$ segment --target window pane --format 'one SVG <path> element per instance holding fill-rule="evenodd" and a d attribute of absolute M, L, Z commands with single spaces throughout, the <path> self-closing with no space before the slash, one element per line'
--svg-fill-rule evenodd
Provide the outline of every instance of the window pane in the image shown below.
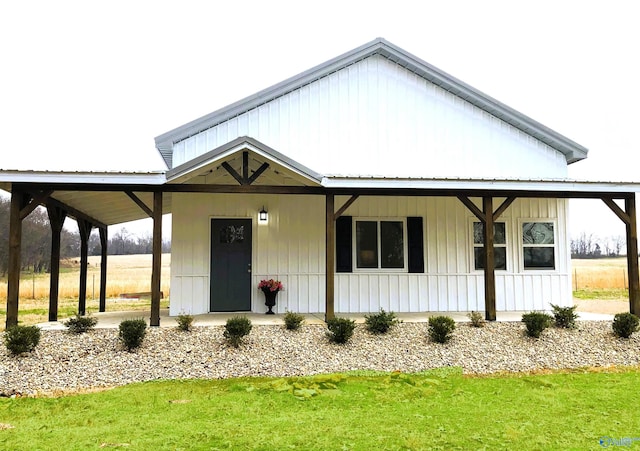
<path fill-rule="evenodd" d="M 494 223 L 494 244 L 506 244 L 506 228 L 504 222 Z M 480 222 L 474 222 L 473 225 L 474 240 L 474 244 L 484 245 L 484 225 Z"/>
<path fill-rule="evenodd" d="M 554 244 L 554 236 L 553 223 L 541 222 L 531 222 L 527 223 L 523 223 L 523 244 Z"/>
<path fill-rule="evenodd" d="M 523 249 L 524 257 L 524 265 L 525 269 L 555 269 L 554 256 L 554 247 L 526 247 Z"/>
<path fill-rule="evenodd" d="M 403 223 L 400 221 L 383 221 L 380 223 L 381 231 L 381 268 L 403 268 L 404 266 Z"/>
<path fill-rule="evenodd" d="M 499 247 L 494 249 L 495 267 L 496 270 L 506 270 L 506 247 Z M 475 270 L 480 270 L 484 269 L 484 247 L 476 247 L 474 250 Z"/>
<path fill-rule="evenodd" d="M 357 264 L 357 268 L 378 268 L 377 222 L 373 221 L 356 221 L 356 242 Z"/>

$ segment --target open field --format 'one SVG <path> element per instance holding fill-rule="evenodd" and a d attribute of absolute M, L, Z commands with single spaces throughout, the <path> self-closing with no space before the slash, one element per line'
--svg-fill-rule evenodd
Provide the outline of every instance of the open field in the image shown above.
<path fill-rule="evenodd" d="M 107 276 L 107 311 L 149 309 L 150 299 L 130 300 L 119 300 L 120 293 L 150 292 L 152 255 L 144 255 L 114 255 L 108 257 Z M 49 274 L 41 274 L 23 273 L 21 277 L 19 309 L 19 319 L 22 324 L 30 324 L 48 320 L 49 289 L 50 279 Z M 73 316 L 77 311 L 79 288 L 79 259 L 62 261 L 60 277 L 59 318 Z M 98 312 L 100 277 L 100 256 L 90 256 L 89 261 L 87 283 L 87 312 Z M 160 307 L 168 307 L 170 276 L 170 254 L 162 254 L 161 291 L 165 294 Z M 6 280 L 0 280 L 0 328 L 5 324 L 7 285 Z"/>
<path fill-rule="evenodd" d="M 445 368 L 417 374 L 364 372 L 291 378 L 247 378 L 220 380 L 159 381 L 135 384 L 103 392 L 54 398 L 30 398 L 0 399 L 0 447 L 13 450 L 52 449 L 85 450 L 107 448 L 146 450 L 166 449 L 327 450 L 365 450 L 388 449 L 406 450 L 451 449 L 596 449 L 609 446 L 632 447 L 640 429 L 640 412 L 636 403 L 629 401 L 629 394 L 635 392 L 640 376 L 639 369 L 562 372 L 553 374 L 465 377 L 458 368 Z"/>

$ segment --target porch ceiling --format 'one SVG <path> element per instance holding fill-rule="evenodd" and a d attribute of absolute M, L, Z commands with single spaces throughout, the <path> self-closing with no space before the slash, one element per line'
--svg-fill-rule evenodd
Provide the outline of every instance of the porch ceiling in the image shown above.
<path fill-rule="evenodd" d="M 124 192 L 78 191 L 56 191 L 50 196 L 54 199 L 68 206 L 105 225 L 113 225 L 140 219 L 144 219 L 150 217 Z M 153 208 L 153 192 L 135 192 L 134 188 L 133 193 L 151 209 Z M 163 193 L 163 214 L 171 213 L 171 193 Z M 70 216 L 75 217 L 71 212 Z"/>

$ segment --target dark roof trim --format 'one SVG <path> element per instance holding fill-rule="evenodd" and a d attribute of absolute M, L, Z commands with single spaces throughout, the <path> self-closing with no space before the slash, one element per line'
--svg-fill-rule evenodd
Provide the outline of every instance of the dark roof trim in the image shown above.
<path fill-rule="evenodd" d="M 239 151 L 245 148 L 259 152 L 271 160 L 309 179 L 319 185 L 320 185 L 323 176 L 317 173 L 255 139 L 247 136 L 243 136 L 235 139 L 215 149 L 197 157 L 179 166 L 168 171 L 166 174 L 167 183 L 171 183 L 174 180 L 200 168 L 209 163 L 230 152 Z"/>
<path fill-rule="evenodd" d="M 366 44 L 248 97 L 163 134 L 155 138 L 156 147 L 170 168 L 172 164 L 173 144 L 210 128 L 308 84 L 370 56 L 378 54 L 400 65 L 457 96 L 537 139 L 564 154 L 568 164 L 585 159 L 588 152 L 586 148 L 470 86 L 454 77 L 381 38 L 378 38 Z"/>

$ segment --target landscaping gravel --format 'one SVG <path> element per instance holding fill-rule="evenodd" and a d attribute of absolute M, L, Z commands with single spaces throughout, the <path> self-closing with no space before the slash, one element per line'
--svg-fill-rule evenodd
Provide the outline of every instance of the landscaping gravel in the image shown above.
<path fill-rule="evenodd" d="M 526 337 L 524 324 L 519 322 L 503 322 L 489 323 L 483 328 L 475 328 L 466 323 L 458 323 L 452 340 L 445 345 L 429 342 L 426 323 L 401 323 L 385 335 L 371 335 L 361 324 L 357 326 L 353 338 L 345 345 L 332 344 L 326 337 L 326 328 L 321 325 L 305 325 L 298 331 L 286 331 L 283 326 L 255 325 L 239 348 L 228 346 L 223 337 L 224 326 L 195 327 L 190 333 L 170 328 L 149 328 L 142 346 L 133 352 L 127 352 L 119 342 L 117 329 L 98 329 L 79 335 L 53 330 L 42 331 L 41 341 L 34 351 L 20 356 L 13 356 L 3 347 L 0 353 L 0 396 L 30 396 L 90 390 L 158 379 L 199 378 L 225 378 L 247 376 L 287 376 L 360 370 L 416 372 L 438 367 L 459 366 L 466 373 L 522 372 L 551 369 L 640 365 L 640 334 L 635 334 L 629 339 L 620 339 L 613 335 L 610 321 L 579 321 L 576 329 L 570 330 L 553 328 L 545 330 L 539 339 Z"/>

